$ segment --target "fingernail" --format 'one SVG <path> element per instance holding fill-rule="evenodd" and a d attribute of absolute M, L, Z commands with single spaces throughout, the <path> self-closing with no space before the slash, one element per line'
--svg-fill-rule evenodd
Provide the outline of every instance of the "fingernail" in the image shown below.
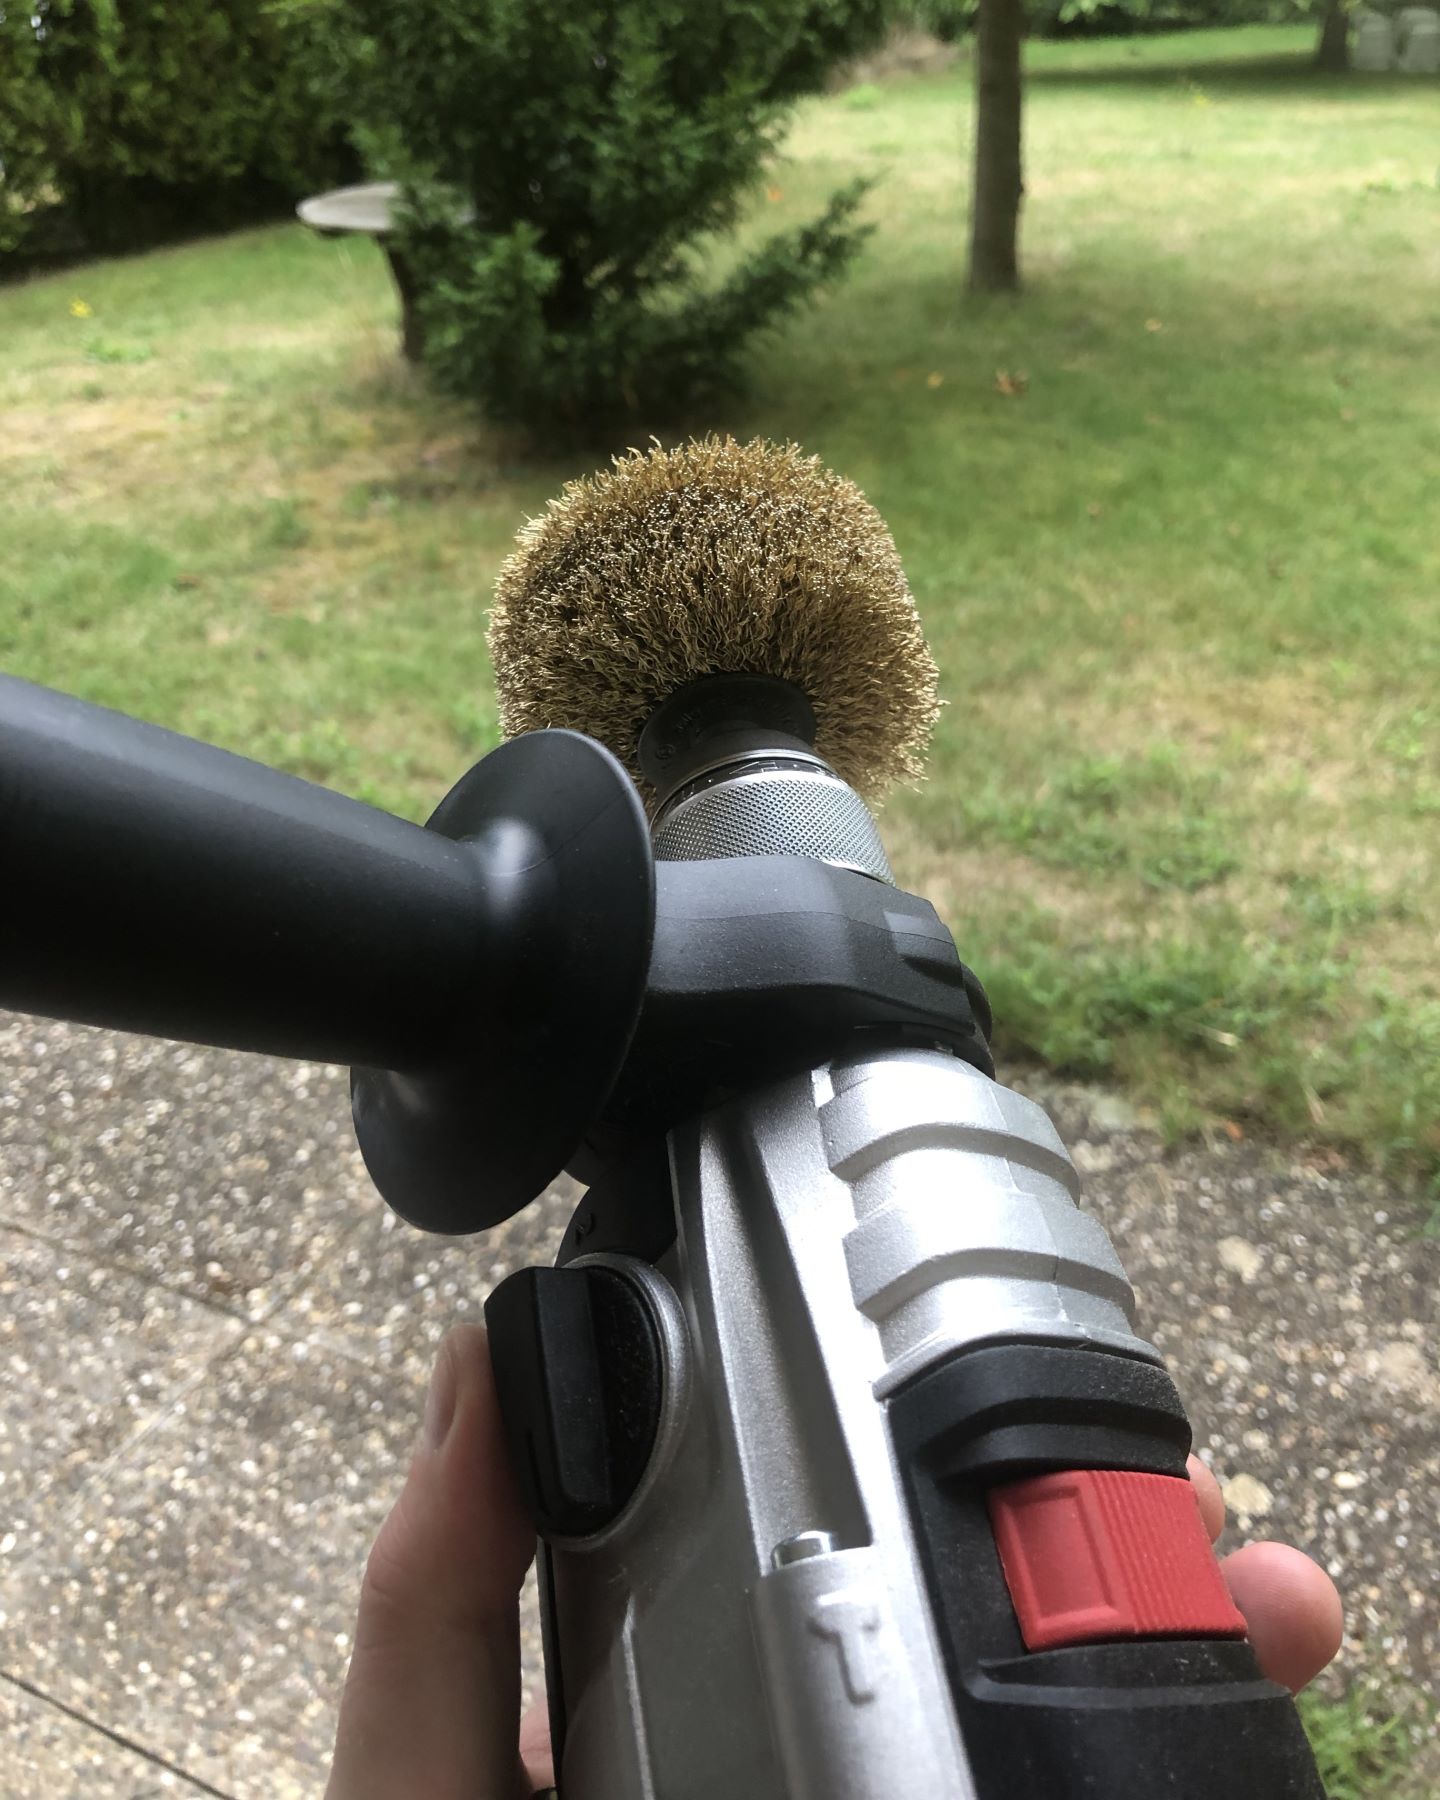
<path fill-rule="evenodd" d="M 424 1436 L 427 1446 L 434 1451 L 440 1449 L 447 1435 L 455 1413 L 458 1390 L 458 1378 L 454 1357 L 448 1345 L 442 1348 L 430 1381 L 424 1417 Z"/>

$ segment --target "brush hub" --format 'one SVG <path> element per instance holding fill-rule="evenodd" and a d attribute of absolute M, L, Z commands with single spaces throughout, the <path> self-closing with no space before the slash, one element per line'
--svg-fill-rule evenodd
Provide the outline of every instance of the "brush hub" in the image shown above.
<path fill-rule="evenodd" d="M 713 674 L 683 684 L 654 710 L 638 739 L 637 758 L 645 778 L 655 789 L 658 807 L 681 786 L 719 762 L 754 751 L 790 750 L 804 755 L 813 751 L 818 726 L 812 705 L 802 690 L 779 678 L 753 674 Z"/>
<path fill-rule="evenodd" d="M 658 708 L 639 737 L 638 758 L 657 794 L 650 812 L 655 854 L 660 861 L 686 861 L 749 856 L 804 856 L 894 883 L 876 827 L 862 799 L 815 753 L 816 717 L 807 697 L 790 683 L 763 675 L 714 675 L 686 684 Z"/>

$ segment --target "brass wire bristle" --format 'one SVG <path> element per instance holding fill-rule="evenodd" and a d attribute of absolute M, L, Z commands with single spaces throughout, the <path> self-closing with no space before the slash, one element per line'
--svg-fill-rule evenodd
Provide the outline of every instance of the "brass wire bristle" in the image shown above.
<path fill-rule="evenodd" d="M 574 481 L 517 535 L 517 548 L 499 570 L 489 638 L 505 735 L 554 726 L 571 727 L 604 742 L 640 781 L 634 750 L 653 708 L 684 683 L 711 673 L 767 673 L 803 690 L 817 714 L 817 753 L 867 799 L 921 772 L 924 748 L 938 712 L 937 675 L 890 532 L 858 488 L 794 446 L 710 436 L 671 450 L 632 451 L 603 473 Z"/>

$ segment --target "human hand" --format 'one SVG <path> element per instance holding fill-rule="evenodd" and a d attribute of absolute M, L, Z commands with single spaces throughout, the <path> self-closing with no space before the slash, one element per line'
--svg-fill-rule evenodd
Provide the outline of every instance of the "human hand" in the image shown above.
<path fill-rule="evenodd" d="M 327 1800 L 519 1800 L 554 1782 L 544 1710 L 520 1720 L 518 1597 L 534 1548 L 534 1537 L 510 1476 L 484 1330 L 462 1325 L 442 1345 L 426 1406 L 425 1424 L 403 1492 L 377 1538 L 364 1575 L 352 1660 L 342 1703 Z M 1341 1641 L 1340 1599 L 1329 1577 L 1297 1549 L 1257 1542 L 1228 1555 L 1220 1564 L 1266 1675 L 1298 1691 L 1332 1659 Z M 1212 1541 L 1223 1527 L 1224 1503 L 1213 1474 L 1193 1457 L 1190 1472 Z"/>
<path fill-rule="evenodd" d="M 520 1723 L 519 1593 L 535 1550 L 535 1535 L 511 1477 L 484 1329 L 470 1324 L 453 1329 L 442 1343 L 427 1398 L 423 1426 L 403 1491 L 378 1536 L 367 1561 L 326 1800 L 519 1800 L 552 1785 L 548 1725 L 542 1708 Z"/>

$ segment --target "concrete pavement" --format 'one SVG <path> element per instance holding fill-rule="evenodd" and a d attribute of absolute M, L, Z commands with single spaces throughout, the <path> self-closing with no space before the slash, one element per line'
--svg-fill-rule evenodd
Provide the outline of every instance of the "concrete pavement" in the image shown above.
<path fill-rule="evenodd" d="M 6 1800 L 133 1800 L 163 1794 L 278 1800 L 321 1793 L 363 1558 L 402 1477 L 433 1350 L 449 1323 L 477 1316 L 488 1288 L 513 1268 L 551 1255 L 574 1198 L 560 1190 L 481 1240 L 430 1240 L 395 1221 L 374 1194 L 352 1144 L 342 1073 L 0 1016 L 0 1791 Z M 1419 1237 L 1417 1204 L 1333 1158 L 1225 1140 L 1169 1153 L 1123 1101 L 1042 1081 L 1039 1095 L 1051 1105 L 1143 1299 L 1143 1323 L 1169 1355 L 1242 1532 L 1291 1537 L 1327 1562 L 1345 1589 L 1351 1621 L 1345 1668 L 1428 1687 L 1440 1648 L 1440 1382 L 1436 1362 L 1440 1243 Z M 1422 1793 L 1440 1791 L 1434 1743 L 1426 1748 Z"/>

